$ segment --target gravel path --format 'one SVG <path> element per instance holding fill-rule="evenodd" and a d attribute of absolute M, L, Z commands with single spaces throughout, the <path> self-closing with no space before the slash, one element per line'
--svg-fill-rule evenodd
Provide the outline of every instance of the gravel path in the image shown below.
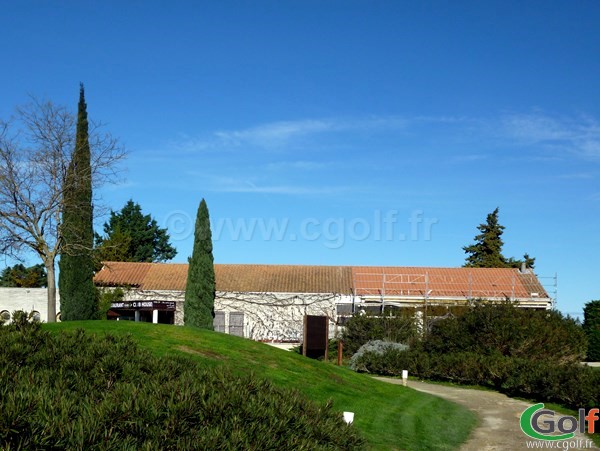
<path fill-rule="evenodd" d="M 568 449 L 566 443 L 554 443 L 555 447 L 535 447 L 535 443 L 527 447 L 528 438 L 521 430 L 519 424 L 520 415 L 525 409 L 533 404 L 511 398 L 497 392 L 478 390 L 414 381 L 410 380 L 407 386 L 413 389 L 435 395 L 462 405 L 477 413 L 480 423 L 473 431 L 468 441 L 460 449 L 464 451 L 499 451 L 537 449 L 567 449 L 571 450 L 588 449 L 599 449 L 585 435 L 577 433 L 575 437 L 568 441 Z M 395 384 L 401 384 L 401 380 L 392 378 L 376 377 L 376 379 Z M 539 445 L 546 444 L 551 442 L 541 441 Z M 558 422 L 559 414 L 553 419 Z M 537 441 L 530 438 L 530 442 Z"/>

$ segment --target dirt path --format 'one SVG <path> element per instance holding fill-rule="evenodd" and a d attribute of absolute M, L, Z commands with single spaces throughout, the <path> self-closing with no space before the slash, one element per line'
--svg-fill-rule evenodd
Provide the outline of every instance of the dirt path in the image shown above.
<path fill-rule="evenodd" d="M 541 448 L 527 447 L 527 436 L 520 430 L 519 421 L 521 413 L 532 404 L 510 398 L 505 395 L 495 392 L 470 389 L 421 382 L 412 380 L 407 383 L 409 387 L 420 391 L 435 395 L 462 405 L 477 413 L 480 423 L 473 431 L 468 441 L 460 449 L 464 451 L 499 451 L 537 449 L 567 449 L 571 450 L 588 449 L 599 449 L 584 435 L 577 433 L 573 439 L 569 440 L 568 446 L 564 443 L 554 443 L 555 447 Z M 382 377 L 376 377 L 376 379 L 400 385 L 402 380 Z M 558 421 L 558 414 L 553 420 Z M 530 442 L 536 442 L 532 438 Z M 540 442 L 544 444 L 550 442 Z"/>

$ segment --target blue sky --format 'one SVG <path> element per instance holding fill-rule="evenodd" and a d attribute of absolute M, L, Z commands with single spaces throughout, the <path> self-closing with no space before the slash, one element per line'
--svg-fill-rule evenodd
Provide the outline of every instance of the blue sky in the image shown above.
<path fill-rule="evenodd" d="M 200 198 L 206 198 L 214 225 L 216 262 L 425 266 L 461 266 L 465 257 L 462 247 L 472 242 L 478 224 L 498 206 L 504 227 L 504 255 L 518 257 L 526 252 L 537 258 L 536 272 L 541 276 L 558 276 L 558 309 L 578 315 L 586 301 L 599 298 L 600 142 L 600 2 L 497 1 L 443 2 L 277 0 L 273 1 L 166 2 L 148 1 L 113 2 L 35 1 L 4 2 L 0 17 L 3 69 L 0 73 L 0 117 L 5 118 L 31 94 L 76 108 L 79 82 L 85 82 L 89 116 L 104 122 L 129 150 L 123 180 L 96 193 L 105 205 L 119 210 L 130 197 L 168 229 L 179 252 L 175 261 L 184 262 L 191 253 L 193 221 Z"/>

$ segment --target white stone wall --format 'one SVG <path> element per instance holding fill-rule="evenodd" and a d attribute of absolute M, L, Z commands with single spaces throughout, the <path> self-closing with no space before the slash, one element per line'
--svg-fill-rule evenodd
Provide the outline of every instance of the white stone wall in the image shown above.
<path fill-rule="evenodd" d="M 286 342 L 302 342 L 304 315 L 322 315 L 330 317 L 330 337 L 334 337 L 336 333 L 335 318 L 335 310 L 336 302 L 344 301 L 349 302 L 346 296 L 331 294 L 272 293 L 216 292 L 214 311 L 225 313 L 225 332 L 228 333 L 230 324 L 229 319 L 229 313 L 244 313 L 244 337 L 263 341 Z M 127 290 L 123 301 L 176 301 L 175 325 L 183 325 L 183 311 L 185 292 L 177 291 Z"/>
<path fill-rule="evenodd" d="M 220 311 L 225 312 L 226 316 L 225 320 L 226 332 L 229 325 L 228 318 L 231 312 L 239 312 L 244 313 L 244 336 L 255 340 L 281 342 L 301 342 L 303 337 L 303 321 L 304 315 L 313 315 L 328 316 L 330 320 L 329 335 L 334 338 L 336 332 L 335 319 L 335 307 L 341 296 L 334 294 L 278 293 L 217 292 L 215 302 L 215 312 Z"/>
<path fill-rule="evenodd" d="M 18 310 L 22 310 L 27 312 L 36 311 L 40 313 L 40 319 L 45 322 L 47 321 L 47 288 L 0 288 L 0 312 L 7 311 L 12 315 L 13 311 Z M 60 313 L 60 300 L 57 292 L 57 301 L 56 312 Z"/>

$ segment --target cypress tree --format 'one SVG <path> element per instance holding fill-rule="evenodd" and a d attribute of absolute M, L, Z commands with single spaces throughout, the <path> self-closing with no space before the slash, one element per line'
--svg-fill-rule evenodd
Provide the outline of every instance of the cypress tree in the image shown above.
<path fill-rule="evenodd" d="M 93 283 L 94 265 L 92 253 L 93 249 L 93 219 L 91 155 L 88 134 L 87 106 L 85 100 L 83 83 L 81 84 L 78 111 L 75 148 L 66 174 L 63 192 L 62 226 L 61 231 L 63 240 L 59 265 L 59 285 L 62 320 L 84 320 L 97 318 L 97 293 Z"/>
<path fill-rule="evenodd" d="M 594 300 L 585 304 L 584 309 L 584 316 L 583 329 L 587 336 L 588 340 L 587 360 L 596 362 L 600 361 L 600 300 Z"/>
<path fill-rule="evenodd" d="M 193 252 L 189 262 L 184 309 L 184 324 L 212 330 L 214 315 L 215 280 L 212 238 L 208 208 L 203 198 L 199 206 L 195 225 L 194 242 Z"/>

